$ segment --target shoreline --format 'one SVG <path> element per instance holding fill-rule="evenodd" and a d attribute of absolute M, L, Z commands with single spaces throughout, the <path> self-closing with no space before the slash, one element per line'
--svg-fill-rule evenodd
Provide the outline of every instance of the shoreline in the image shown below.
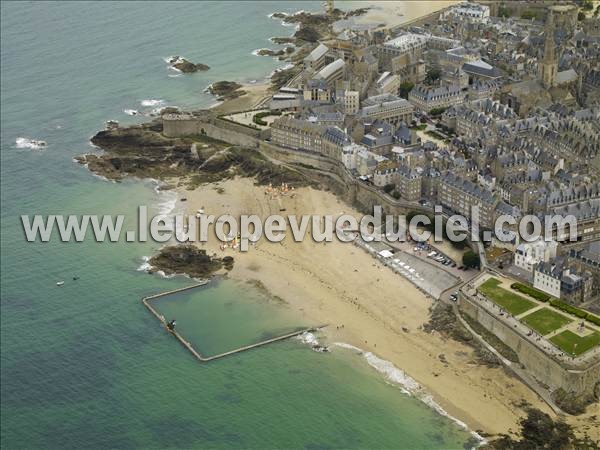
<path fill-rule="evenodd" d="M 231 278 L 243 281 L 258 280 L 273 294 L 286 300 L 287 304 L 303 317 L 309 317 L 319 322 L 335 324 L 337 319 L 343 320 L 334 332 L 332 328 L 323 333 L 325 339 L 333 345 L 355 349 L 361 356 L 372 355 L 417 382 L 424 393 L 433 403 L 430 407 L 460 424 L 477 437 L 484 439 L 478 432 L 482 430 L 486 436 L 514 432 L 525 412 L 517 406 L 525 402 L 555 417 L 554 413 L 522 382 L 500 368 L 490 368 L 473 362 L 472 349 L 465 344 L 447 341 L 436 333 L 424 333 L 421 328 L 428 318 L 428 308 L 433 303 L 406 280 L 390 279 L 391 271 L 356 247 L 342 250 L 334 243 L 327 244 L 340 258 L 331 258 L 313 245 L 308 253 L 315 252 L 312 265 L 309 257 L 286 243 L 279 245 L 259 243 L 259 249 L 251 248 L 249 254 L 236 253 L 234 269 L 230 273 Z M 250 192 L 261 193 L 244 184 L 253 180 L 237 179 L 205 185 L 192 191 L 183 191 L 190 201 L 182 207 L 191 215 L 200 207 L 218 208 L 228 206 L 206 195 L 220 186 L 225 186 L 225 195 L 217 194 L 229 200 L 229 189 L 236 191 L 239 199 Z M 324 260 L 334 265 L 341 261 L 355 261 L 361 272 L 369 272 L 389 281 L 383 302 L 378 298 L 372 298 L 373 281 L 367 286 L 356 286 L 374 304 L 365 304 L 362 297 L 351 298 L 346 290 L 356 282 L 356 277 L 324 266 Z M 255 108 L 273 89 L 268 77 L 265 82 L 243 83 L 241 89 L 247 93 L 237 98 L 215 103 L 210 107 L 220 114 Z M 274 204 L 257 205 L 258 211 L 246 210 L 252 201 L 262 196 L 256 196 L 234 205 L 244 214 L 276 212 L 281 210 L 281 200 Z M 301 195 L 334 197 L 331 193 L 303 188 Z M 403 294 L 401 309 L 413 308 L 408 318 L 394 304 L 399 291 Z M 218 246 L 213 244 L 201 247 L 218 253 Z M 336 205 L 346 210 L 353 208 L 338 201 Z M 480 417 L 475 411 L 487 411 L 487 417 Z M 221 214 L 226 212 L 235 215 L 232 210 L 221 210 Z M 236 184 L 243 186 L 237 193 Z M 326 209 L 324 213 L 332 213 L 332 209 Z M 329 205 L 331 199 L 322 200 Z M 346 321 L 350 322 L 350 327 L 346 329 Z M 183 188 L 176 188 L 179 195 Z M 425 15 L 433 14 L 441 8 Z M 294 279 L 292 285 L 288 278 Z"/>
<path fill-rule="evenodd" d="M 239 281 L 259 280 L 271 294 L 282 298 L 297 316 L 320 323 L 332 324 L 318 336 L 326 346 L 338 343 L 358 349 L 363 357 L 368 354 L 391 365 L 418 383 L 424 396 L 451 418 L 466 424 L 468 430 L 484 438 L 518 429 L 518 422 L 526 413 L 513 405 L 525 402 L 553 415 L 552 411 L 521 381 L 505 373 L 502 367 L 488 367 L 473 361 L 473 349 L 465 344 L 444 339 L 437 332 L 427 333 L 421 328 L 429 319 L 429 307 L 434 303 L 406 279 L 400 277 L 359 248 L 339 242 L 332 242 L 325 245 L 308 242 L 297 243 L 286 240 L 279 244 L 260 241 L 245 254 L 230 249 L 220 250 L 217 241 L 212 240 L 200 246 L 211 253 L 234 256 L 234 269 L 227 273 L 229 278 Z M 307 188 L 298 189 L 294 198 L 288 197 L 270 198 L 263 193 L 264 187 L 256 186 L 249 178 L 238 178 L 203 186 L 190 191 L 178 186 L 178 195 L 188 198 L 184 206 L 186 214 L 193 214 L 197 209 L 204 208 L 207 214 L 257 214 L 264 217 L 285 207 L 287 214 L 330 212 L 359 213 L 330 193 Z M 470 412 L 488 410 L 486 418 Z M 340 261 L 348 262 L 349 268 L 340 267 Z M 377 283 L 377 293 L 372 291 Z"/>

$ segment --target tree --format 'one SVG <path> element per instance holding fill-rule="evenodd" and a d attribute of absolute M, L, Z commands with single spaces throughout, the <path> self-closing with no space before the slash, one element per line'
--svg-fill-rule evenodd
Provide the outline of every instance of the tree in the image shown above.
<path fill-rule="evenodd" d="M 448 108 L 444 107 L 439 107 L 441 108 L 434 108 L 429 111 L 429 114 L 432 116 L 439 116 Z"/>
<path fill-rule="evenodd" d="M 399 94 L 400 92 L 400 97 L 407 99 L 408 99 L 408 95 L 411 90 L 413 89 L 414 85 L 415 84 L 409 81 L 406 81 L 401 84 Z"/>
<path fill-rule="evenodd" d="M 388 194 L 392 192 L 395 188 L 395 184 L 393 183 L 388 183 L 390 184 L 386 184 L 383 188 L 384 192 L 388 193 Z"/>
<path fill-rule="evenodd" d="M 579 11 L 578 16 L 578 21 L 583 21 L 586 17 L 585 13 L 581 11 Z"/>
<path fill-rule="evenodd" d="M 530 20 L 536 17 L 535 13 L 533 11 L 529 10 L 526 10 L 521 13 L 521 18 L 526 20 Z"/>
<path fill-rule="evenodd" d="M 498 10 L 498 16 L 500 17 L 507 18 L 511 16 L 512 15 L 512 11 L 511 9 L 504 6 L 500 6 Z"/>
<path fill-rule="evenodd" d="M 431 84 L 441 77 L 441 70 L 437 68 L 433 67 L 428 70 L 426 74 L 425 81 L 427 84 Z"/>
<path fill-rule="evenodd" d="M 478 255 L 474 252 L 471 250 L 467 250 L 463 255 L 462 261 L 464 266 L 466 267 L 473 268 L 479 268 L 480 266 L 480 259 Z"/>

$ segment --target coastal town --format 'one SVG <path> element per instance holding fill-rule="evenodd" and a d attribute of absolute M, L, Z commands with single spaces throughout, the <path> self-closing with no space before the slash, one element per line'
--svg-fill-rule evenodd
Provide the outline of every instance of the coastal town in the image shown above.
<path fill-rule="evenodd" d="M 289 46 L 279 52 L 262 50 L 258 57 L 277 57 L 292 63 L 273 75 L 270 87 L 256 97 L 243 90 L 252 88 L 224 80 L 208 88 L 225 102 L 213 108 L 199 111 L 166 110 L 141 132 L 160 135 L 160 145 L 169 152 L 152 170 L 168 167 L 168 176 L 182 176 L 180 170 L 193 171 L 196 184 L 223 182 L 225 193 L 214 204 L 228 202 L 229 174 L 257 177 L 265 198 L 280 211 L 306 199 L 294 198 L 303 186 L 315 186 L 334 193 L 338 200 L 366 214 L 379 204 L 386 215 L 442 215 L 446 223 L 455 215 L 466 216 L 466 238 L 460 242 L 440 240 L 388 242 L 380 229 L 381 242 L 367 242 L 356 236 L 352 249 L 372 256 L 378 266 L 403 279 L 432 301 L 430 329 L 445 336 L 460 328 L 486 357 L 524 383 L 537 399 L 559 417 L 581 417 L 591 437 L 598 432 L 597 418 L 600 395 L 600 5 L 596 2 L 513 2 L 487 1 L 456 3 L 434 13 L 392 27 L 358 21 L 365 12 L 343 13 L 329 0 L 321 13 L 272 14 L 274 19 L 297 25 L 293 37 L 272 39 Z M 115 165 L 114 142 L 131 132 L 113 122 L 92 141 L 110 154 L 80 160 L 108 178 L 122 172 L 139 171 L 143 160 L 129 166 L 124 153 Z M 509 216 L 515 221 L 535 216 L 551 235 L 528 240 L 518 235 L 503 241 L 493 234 L 498 218 Z M 478 235 L 489 237 L 475 240 L 470 219 L 473 207 L 479 210 Z M 549 217 L 570 219 L 570 233 L 547 221 Z M 227 166 L 218 158 L 230 151 Z M 204 173 L 217 161 L 220 165 L 208 175 Z M 245 195 L 256 187 L 244 186 Z"/>

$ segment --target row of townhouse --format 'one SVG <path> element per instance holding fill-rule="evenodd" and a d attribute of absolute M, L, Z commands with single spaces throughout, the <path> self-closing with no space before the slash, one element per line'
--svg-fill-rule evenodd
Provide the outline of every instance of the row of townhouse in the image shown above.
<path fill-rule="evenodd" d="M 288 117 L 281 117 L 273 122 L 271 129 L 271 141 L 275 144 L 292 149 L 303 150 L 319 153 L 336 159 L 341 160 L 343 147 L 351 144 L 350 138 L 344 131 L 337 127 L 326 126 L 299 119 Z"/>

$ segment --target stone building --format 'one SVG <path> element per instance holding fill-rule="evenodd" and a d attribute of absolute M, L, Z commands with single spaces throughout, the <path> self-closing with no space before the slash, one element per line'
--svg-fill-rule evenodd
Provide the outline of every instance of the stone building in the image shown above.
<path fill-rule="evenodd" d="M 429 112 L 433 109 L 447 108 L 451 106 L 463 103 L 465 95 L 461 90 L 459 86 L 449 86 L 431 87 L 422 85 L 418 85 L 411 90 L 408 96 L 408 100 L 418 111 Z"/>
<path fill-rule="evenodd" d="M 413 105 L 406 100 L 391 94 L 382 94 L 376 96 L 370 97 L 364 100 L 362 104 L 362 108 L 359 112 L 359 116 L 363 119 L 370 120 L 381 120 L 394 125 L 398 125 L 402 122 L 407 123 L 411 123 L 414 109 Z"/>
<path fill-rule="evenodd" d="M 476 205 L 479 209 L 479 228 L 493 229 L 494 211 L 499 199 L 488 190 L 483 188 L 469 180 L 460 177 L 449 171 L 440 176 L 437 194 L 437 199 L 439 204 L 467 218 L 471 218 L 472 208 Z"/>

